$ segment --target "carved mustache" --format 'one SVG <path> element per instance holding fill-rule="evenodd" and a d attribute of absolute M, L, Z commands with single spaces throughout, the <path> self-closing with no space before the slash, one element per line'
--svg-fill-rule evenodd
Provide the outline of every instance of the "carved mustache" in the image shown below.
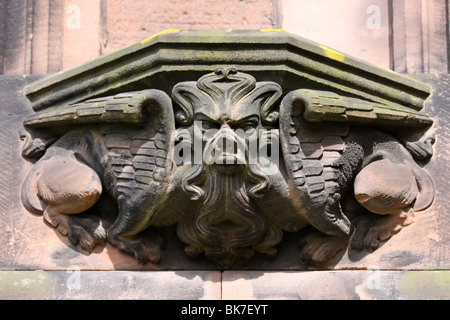
<path fill-rule="evenodd" d="M 229 129 L 221 130 L 209 140 L 206 145 L 204 154 L 212 164 L 218 160 L 216 155 L 220 154 L 221 160 L 229 161 L 233 160 L 233 164 L 242 164 L 244 169 L 244 174 L 247 180 L 253 183 L 247 191 L 252 197 L 259 198 L 270 186 L 270 179 L 267 173 L 258 163 L 253 164 L 246 161 L 248 153 L 245 138 L 240 137 Z M 192 195 L 192 200 L 198 200 L 204 196 L 204 190 L 200 186 L 205 180 L 209 172 L 206 168 L 208 165 L 205 160 L 205 163 L 194 165 L 183 179 L 182 185 L 184 190 Z M 220 148 L 220 146 L 226 145 L 227 141 L 229 147 L 231 142 L 238 149 L 230 154 L 226 148 Z M 228 157 L 233 157 L 232 159 Z"/>

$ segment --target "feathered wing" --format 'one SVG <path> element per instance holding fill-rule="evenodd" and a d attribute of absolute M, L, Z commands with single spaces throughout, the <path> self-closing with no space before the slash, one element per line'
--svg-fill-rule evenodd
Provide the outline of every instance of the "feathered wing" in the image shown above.
<path fill-rule="evenodd" d="M 166 176 L 171 163 L 170 159 L 173 142 L 172 135 L 175 128 L 170 98 L 165 93 L 155 90 L 147 90 L 137 93 L 146 101 L 147 105 L 143 106 L 146 110 L 146 118 L 141 125 L 133 126 L 127 125 L 123 123 L 119 125 L 115 124 L 101 124 L 101 132 L 104 137 L 104 142 L 107 149 L 108 149 L 107 160 L 112 169 L 114 178 L 116 179 L 117 192 L 125 194 L 127 189 L 144 189 L 153 183 L 157 184 L 163 181 Z"/>
<path fill-rule="evenodd" d="M 172 134 L 175 129 L 175 125 L 171 100 L 169 96 L 160 90 L 144 90 L 140 91 L 122 93 L 117 95 L 93 99 L 54 110 L 45 110 L 34 114 L 25 119 L 24 125 L 33 128 L 64 126 L 70 127 L 82 124 L 98 124 L 106 153 L 101 160 L 110 172 L 109 178 L 104 177 L 106 188 L 117 199 L 126 199 L 125 203 L 132 203 L 142 206 L 146 196 L 150 195 L 156 207 L 161 191 L 161 185 L 169 175 L 172 163 L 171 159 L 173 144 Z M 145 219 L 150 220 L 152 216 Z"/>
<path fill-rule="evenodd" d="M 298 90 L 287 94 L 280 104 L 280 142 L 286 168 L 293 185 L 293 193 L 299 203 L 299 214 L 304 215 L 311 224 L 322 232 L 333 235 L 350 234 L 350 223 L 340 210 L 339 202 L 335 195 L 338 191 L 337 177 L 331 164 L 340 157 L 344 148 L 344 142 L 342 138 L 348 134 L 350 127 L 346 124 L 338 124 L 308 123 L 304 118 L 305 109 L 302 98 L 302 91 Z"/>
<path fill-rule="evenodd" d="M 281 102 L 280 109 L 280 139 L 286 167 L 301 207 L 298 214 L 303 214 L 312 225 L 327 234 L 336 235 L 349 234 L 351 229 L 349 221 L 342 212 L 339 202 L 340 198 L 340 188 L 337 170 L 333 163 L 341 157 L 344 151 L 345 144 L 343 139 L 348 135 L 351 124 L 364 124 L 378 126 L 424 126 L 432 123 L 432 119 L 417 111 L 404 107 L 383 105 L 349 97 L 343 97 L 331 92 L 302 89 L 288 93 Z"/>
<path fill-rule="evenodd" d="M 156 90 L 145 90 L 145 91 L 121 93 L 117 95 L 97 98 L 66 106 L 42 110 L 35 113 L 25 118 L 24 123 L 25 127 L 36 128 L 57 127 L 86 124 L 112 122 L 119 123 L 142 124 L 146 118 L 146 106 L 149 101 L 151 95 L 159 95 L 163 92 Z"/>
<path fill-rule="evenodd" d="M 104 139 L 104 144 L 108 151 L 107 156 L 107 164 L 110 169 L 115 180 L 113 194 L 118 199 L 121 212 L 131 215 L 133 220 L 138 220 L 140 225 L 148 225 L 153 223 L 164 199 L 172 166 L 172 152 L 174 141 L 172 135 L 175 129 L 174 118 L 171 99 L 165 93 L 155 90 L 146 90 L 139 93 L 146 102 L 145 106 L 146 118 L 142 124 L 137 126 L 101 124 L 101 129 Z"/>

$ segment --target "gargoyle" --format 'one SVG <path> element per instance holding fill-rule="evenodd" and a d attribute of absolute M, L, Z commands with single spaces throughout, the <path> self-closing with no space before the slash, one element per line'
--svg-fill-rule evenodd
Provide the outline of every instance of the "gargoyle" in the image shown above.
<path fill-rule="evenodd" d="M 433 121 L 424 114 L 406 108 L 384 105 L 325 91 L 302 89 L 283 94 L 280 86 L 274 82 L 258 82 L 250 75 L 231 68 L 219 68 L 196 81 L 180 82 L 173 88 L 171 97 L 162 91 L 152 89 L 93 99 L 52 110 L 38 112 L 26 118 L 24 125 L 29 128 L 69 127 L 53 144 L 47 145 L 45 152 L 35 164 L 23 184 L 22 202 L 29 211 L 43 214 L 44 218 L 72 241 L 87 250 L 106 240 L 141 261 L 159 262 L 162 257 L 161 240 L 152 229 L 176 224 L 178 238 L 186 244 L 185 252 L 192 257 L 203 253 L 224 268 L 230 267 L 239 259 L 252 257 L 256 251 L 273 257 L 284 232 L 297 232 L 311 226 L 315 230 L 302 248 L 302 262 L 317 265 L 325 263 L 351 243 L 352 248 L 373 250 L 410 222 L 414 212 L 426 209 L 434 200 L 434 186 L 429 176 L 418 164 L 412 155 L 420 154 L 421 160 L 431 157 L 433 136 L 426 136 L 415 142 L 406 142 L 393 134 L 395 128 L 429 126 Z M 106 229 L 95 223 L 80 222 L 75 216 L 91 208 L 103 194 L 114 199 L 118 207 L 118 214 L 113 224 Z M 29 156 L 33 146 L 24 146 Z"/>

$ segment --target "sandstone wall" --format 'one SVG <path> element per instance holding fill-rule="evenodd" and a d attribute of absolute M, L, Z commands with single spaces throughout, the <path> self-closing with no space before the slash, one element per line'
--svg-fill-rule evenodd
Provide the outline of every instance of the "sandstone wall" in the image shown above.
<path fill-rule="evenodd" d="M 0 74 L 48 74 L 75 66 L 101 55 L 142 40 L 166 29 L 283 29 L 343 52 L 392 70 L 409 73 L 447 73 L 449 69 L 449 25 L 448 2 L 444 0 L 350 0 L 344 2 L 329 0 L 308 1 L 304 0 L 148 0 L 2 0 L 0 4 Z"/>

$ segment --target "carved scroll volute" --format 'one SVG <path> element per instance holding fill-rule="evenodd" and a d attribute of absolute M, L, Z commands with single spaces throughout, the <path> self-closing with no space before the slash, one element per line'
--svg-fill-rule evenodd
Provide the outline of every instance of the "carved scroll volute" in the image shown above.
<path fill-rule="evenodd" d="M 202 77 L 196 82 L 183 82 L 176 85 L 172 91 L 172 97 L 175 107 L 174 111 L 177 122 L 181 125 L 189 125 L 193 121 L 194 113 L 194 108 L 209 108 L 208 113 L 226 113 L 233 106 L 239 104 L 249 107 L 251 105 L 257 106 L 260 110 L 261 120 L 264 124 L 272 125 L 278 118 L 278 111 L 273 110 L 282 93 L 281 87 L 277 84 L 273 82 L 258 82 L 251 76 L 243 73 L 239 73 L 235 68 L 216 68 L 215 72 Z"/>

